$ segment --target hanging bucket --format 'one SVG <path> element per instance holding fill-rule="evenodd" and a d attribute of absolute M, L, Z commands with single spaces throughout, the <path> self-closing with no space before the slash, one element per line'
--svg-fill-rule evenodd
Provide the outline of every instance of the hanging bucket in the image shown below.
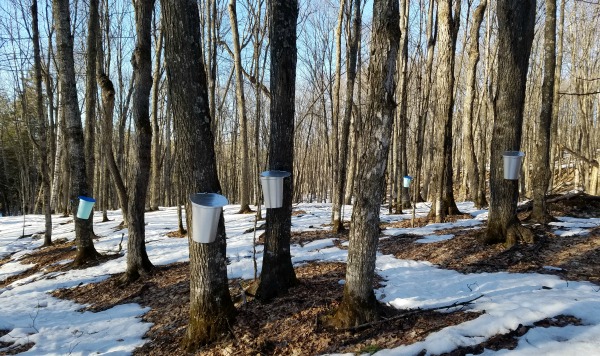
<path fill-rule="evenodd" d="M 408 188 L 409 188 L 411 183 L 413 179 L 412 177 L 408 176 L 404 176 L 403 179 L 403 187 Z"/>
<path fill-rule="evenodd" d="M 96 200 L 90 197 L 83 196 L 79 196 L 79 202 L 77 214 L 77 218 L 85 220 L 89 218 Z"/>
<path fill-rule="evenodd" d="M 522 164 L 523 157 L 525 156 L 525 152 L 515 151 L 506 151 L 503 153 L 504 171 L 504 179 L 509 180 L 518 180 L 520 175 Z"/>
<path fill-rule="evenodd" d="M 262 187 L 264 198 L 264 203 L 266 208 L 281 208 L 283 204 L 283 182 L 284 178 L 289 177 L 291 173 L 284 171 L 266 171 L 261 173 L 260 179 Z"/>
<path fill-rule="evenodd" d="M 215 241 L 219 221 L 222 211 L 222 207 L 228 204 L 227 199 L 222 195 L 214 193 L 198 193 L 190 195 L 190 200 L 192 204 L 192 240 L 199 243 L 211 243 Z"/>

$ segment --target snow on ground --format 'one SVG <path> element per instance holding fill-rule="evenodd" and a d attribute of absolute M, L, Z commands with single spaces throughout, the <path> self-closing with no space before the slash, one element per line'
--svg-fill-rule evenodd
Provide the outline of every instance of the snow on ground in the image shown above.
<path fill-rule="evenodd" d="M 428 262 L 404 260 L 379 254 L 375 270 L 385 279 L 384 286 L 376 291 L 377 298 L 397 308 L 435 307 L 484 295 L 473 303 L 472 310 L 486 312 L 476 319 L 432 333 L 423 342 L 380 351 L 376 355 L 415 355 L 425 348 L 429 354 L 448 352 L 458 347 L 477 344 L 496 334 L 514 330 L 519 324 L 530 325 L 539 320 L 566 313 L 582 319 L 584 325 L 546 328 L 532 327 L 520 340 L 516 350 L 485 353 L 528 355 L 600 355 L 600 288 L 588 282 L 564 281 L 555 276 L 536 274 L 494 273 L 463 274 L 453 271 L 440 269 Z M 0 290 L 0 330 L 10 330 L 0 341 L 36 344 L 24 354 L 127 354 L 144 343 L 143 335 L 151 326 L 140 319 L 148 309 L 135 304 L 125 304 L 98 313 L 80 312 L 82 305 L 52 297 L 50 291 L 100 281 L 125 270 L 126 261 L 124 256 L 87 269 L 48 273 L 44 271 L 15 281 Z M 0 218 L 0 258 L 10 258 L 0 269 L 0 282 L 33 266 L 20 264 L 19 260 L 41 246 L 43 240 L 31 235 L 43 232 L 44 222 L 42 215 Z M 177 229 L 177 208 L 163 208 L 159 211 L 146 214 L 147 253 L 154 264 L 161 265 L 188 260 L 188 239 L 167 238 L 166 233 Z M 228 271 L 230 278 L 253 278 L 253 232 L 244 233 L 254 227 L 254 216 L 236 214 L 240 206 L 230 205 L 224 208 L 228 239 L 227 243 Z M 412 234 L 424 237 L 416 242 L 428 243 L 453 238 L 451 234 L 435 235 L 436 231 L 459 227 L 477 229 L 487 217 L 487 211 L 474 209 L 473 203 L 461 203 L 458 208 L 471 214 L 474 218 L 410 229 L 388 228 L 383 231 L 384 235 Z M 337 248 L 331 238 L 291 247 L 293 262 L 298 265 L 310 261 L 346 261 L 347 251 Z M 100 213 L 95 214 L 94 230 L 101 238 L 95 242 L 96 249 L 104 253 L 116 253 L 124 235 L 122 247 L 126 249 L 127 230 L 116 228 L 121 221 L 120 211 L 110 211 L 109 217 L 112 221 L 102 223 Z M 328 230 L 331 204 L 300 204 L 294 207 L 304 212 L 292 218 L 292 231 Z M 570 236 L 585 233 L 600 223 L 600 219 L 562 218 L 555 223 L 557 235 Z M 72 219 L 55 215 L 53 219 L 53 238 L 74 239 Z M 381 220 L 387 223 L 411 218 L 411 214 L 387 215 L 387 208 L 382 208 Z M 420 203 L 416 210 L 416 217 L 426 216 L 429 205 Z M 263 248 L 256 246 L 257 265 L 261 267 Z M 350 219 L 352 211 L 351 205 L 344 208 L 345 219 Z"/>

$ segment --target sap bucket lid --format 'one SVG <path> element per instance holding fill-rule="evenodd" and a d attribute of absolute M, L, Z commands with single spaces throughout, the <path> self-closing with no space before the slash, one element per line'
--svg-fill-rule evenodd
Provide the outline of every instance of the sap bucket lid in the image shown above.
<path fill-rule="evenodd" d="M 84 196 L 78 196 L 79 199 L 87 202 L 95 203 L 96 201 L 95 199 L 90 197 Z"/>
<path fill-rule="evenodd" d="M 261 173 L 261 177 L 276 178 L 285 178 L 291 176 L 291 173 L 286 171 L 272 170 L 268 171 L 265 171 Z"/>
<path fill-rule="evenodd" d="M 228 200 L 222 195 L 215 193 L 196 193 L 190 195 L 190 201 L 195 205 L 203 207 L 211 207 L 213 208 L 222 207 L 228 204 Z"/>
<path fill-rule="evenodd" d="M 503 156 L 510 157 L 524 157 L 525 155 L 525 153 L 521 151 L 504 151 Z"/>

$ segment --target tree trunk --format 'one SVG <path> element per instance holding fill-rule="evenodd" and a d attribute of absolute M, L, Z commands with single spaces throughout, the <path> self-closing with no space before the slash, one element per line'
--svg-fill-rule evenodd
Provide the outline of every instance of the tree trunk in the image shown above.
<path fill-rule="evenodd" d="M 516 213 L 518 197 L 518 180 L 503 180 L 503 160 L 502 155 L 504 151 L 519 151 L 521 142 L 527 71 L 530 52 L 534 34 L 535 6 L 535 0 L 499 0 L 497 4 L 498 22 L 498 67 L 497 90 L 494 108 L 495 113 L 491 146 L 490 181 L 490 206 L 487 231 L 482 235 L 483 241 L 487 243 L 505 243 L 510 246 L 521 240 L 532 241 L 534 236 L 531 231 L 521 226 Z"/>
<path fill-rule="evenodd" d="M 240 43 L 238 31 L 238 24 L 236 10 L 236 0 L 231 0 L 228 7 L 232 33 L 234 62 L 236 83 L 236 96 L 237 112 L 239 120 L 241 140 L 241 174 L 239 178 L 240 205 L 240 209 L 238 213 L 242 214 L 254 212 L 249 207 L 250 196 L 249 198 L 249 183 L 254 180 L 250 178 L 248 134 L 245 96 L 244 95 L 244 86 L 243 82 Z"/>
<path fill-rule="evenodd" d="M 561 76 L 563 57 L 563 47 L 565 11 L 565 0 L 561 0 L 560 5 L 560 15 L 557 32 L 556 55 L 554 87 L 553 88 L 553 100 L 551 126 L 551 153 L 550 157 L 551 161 L 551 187 L 554 187 L 554 169 L 558 160 L 558 165 L 559 173 L 561 172 L 562 162 L 561 163 L 562 153 L 558 148 L 558 116 L 560 109 L 560 98 L 559 91 L 561 84 Z"/>
<path fill-rule="evenodd" d="M 161 64 L 162 44 L 163 35 L 162 28 L 160 28 L 156 44 L 155 55 L 155 63 L 152 88 L 152 145 L 151 164 L 152 168 L 151 185 L 151 196 L 150 209 L 154 211 L 158 210 L 161 194 L 160 187 L 161 179 L 161 154 L 160 137 L 158 121 L 158 105 L 160 80 L 162 76 Z M 166 186 L 166 180 L 162 184 Z"/>
<path fill-rule="evenodd" d="M 53 16 L 56 30 L 57 50 L 57 60 L 60 74 L 62 107 L 64 111 L 66 127 L 66 136 L 68 143 L 68 158 L 71 180 L 70 196 L 73 211 L 76 215 L 79 203 L 78 196 L 89 196 L 88 185 L 86 174 L 86 163 L 84 145 L 84 139 L 78 104 L 73 54 L 73 38 L 70 31 L 69 0 L 53 0 Z M 82 265 L 99 256 L 92 241 L 92 230 L 93 214 L 86 220 L 74 217 L 77 249 L 77 254 L 74 261 L 74 265 Z"/>
<path fill-rule="evenodd" d="M 548 211 L 546 204 L 546 196 L 552 171 L 550 165 L 550 141 L 552 121 L 554 82 L 555 77 L 556 59 L 556 0 L 545 0 L 546 8 L 546 12 L 544 32 L 544 67 L 543 74 L 541 110 L 539 117 L 538 133 L 536 137 L 532 159 L 533 172 L 532 176 L 533 194 L 533 210 L 528 218 L 533 222 L 545 224 L 554 220 Z"/>
<path fill-rule="evenodd" d="M 351 4 L 353 11 L 352 20 L 352 25 L 349 31 L 349 37 L 347 47 L 347 61 L 346 70 L 347 76 L 344 114 L 341 120 L 341 130 L 339 138 L 339 146 L 337 183 L 334 185 L 335 189 L 334 193 L 333 206 L 334 211 L 333 232 L 338 233 L 344 230 L 343 223 L 343 217 L 341 213 L 342 205 L 344 201 L 344 191 L 346 184 L 348 161 L 349 140 L 351 120 L 353 105 L 354 90 L 356 75 L 358 48 L 360 38 L 362 21 L 361 14 L 360 0 L 354 0 Z"/>
<path fill-rule="evenodd" d="M 51 206 L 55 213 L 58 213 L 60 204 L 59 190 L 60 182 L 61 171 L 62 155 L 64 155 L 65 148 L 63 144 L 63 137 L 64 132 L 62 128 L 61 119 L 62 115 L 58 114 L 56 120 L 57 120 L 56 127 L 55 145 L 54 156 L 54 164 L 52 182 L 51 202 Z"/>
<path fill-rule="evenodd" d="M 460 214 L 454 200 L 453 187 L 452 152 L 452 130 L 454 99 L 454 70 L 456 41 L 460 19 L 460 7 L 461 1 L 455 1 L 454 17 L 452 13 L 452 1 L 448 0 L 438 1 L 438 48 L 439 48 L 436 86 L 438 98 L 435 113 L 438 123 L 438 129 L 444 127 L 439 132 L 437 139 L 440 153 L 436 169 L 436 175 L 438 179 L 434 204 L 432 204 L 432 215 L 435 211 L 435 222 L 442 222 L 447 214 Z"/>
<path fill-rule="evenodd" d="M 255 102 L 256 100 L 255 113 L 254 140 L 255 169 L 256 173 L 254 181 L 257 187 L 260 186 L 260 178 L 258 173 L 261 171 L 260 146 L 260 130 L 262 115 L 262 105 L 260 85 L 261 75 L 260 57 L 261 55 L 261 47 L 264 37 L 264 33 L 260 31 L 261 27 L 260 25 L 261 19 L 262 7 L 260 3 L 256 10 L 256 16 L 255 25 L 253 31 L 254 42 L 253 55 L 254 76 L 256 80 L 255 89 Z M 256 220 L 262 220 L 262 210 L 260 206 L 261 196 L 258 191 L 255 197 L 257 207 L 256 214 Z M 263 59 L 266 60 L 267 56 Z M 264 69 L 262 73 L 264 74 Z"/>
<path fill-rule="evenodd" d="M 476 71 L 480 56 L 479 49 L 479 33 L 487 4 L 487 0 L 482 0 L 474 12 L 473 19 L 473 23 L 470 32 L 469 60 L 466 77 L 466 91 L 464 100 L 462 129 L 463 139 L 463 145 L 462 156 L 464 160 L 464 166 L 461 189 L 463 199 L 467 200 L 471 199 L 476 200 L 479 193 L 479 171 L 475 152 L 476 150 L 473 137 L 473 109 L 475 98 Z"/>
<path fill-rule="evenodd" d="M 269 34 L 271 46 L 270 91 L 272 96 L 270 112 L 270 135 L 268 164 L 270 170 L 280 170 L 293 173 L 294 141 L 295 88 L 297 55 L 296 38 L 296 31 L 298 12 L 298 5 L 297 0 L 271 0 L 267 3 L 269 7 L 270 23 Z M 291 259 L 290 249 L 293 175 L 288 178 L 284 179 L 283 196 L 283 204 L 281 208 L 267 210 L 264 254 L 259 286 L 256 294 L 257 298 L 263 301 L 267 301 L 285 292 L 297 282 Z"/>
<path fill-rule="evenodd" d="M 145 210 L 151 163 L 151 153 L 152 131 L 150 120 L 149 99 L 152 86 L 151 37 L 151 23 L 153 14 L 154 0 L 136 0 L 134 4 L 136 23 L 136 46 L 132 58 L 132 64 L 135 72 L 132 102 L 132 115 L 135 126 L 133 152 L 134 158 L 131 162 L 131 180 L 128 186 L 128 241 L 127 268 L 124 278 L 125 282 L 137 279 L 141 274 L 147 274 L 153 267 L 147 255 L 145 244 Z"/>
<path fill-rule="evenodd" d="M 36 126 L 34 144 L 38 149 L 40 156 L 40 171 L 42 178 L 43 201 L 45 221 L 44 246 L 48 246 L 52 244 L 52 223 L 50 197 L 51 197 L 50 175 L 48 161 L 48 137 L 47 128 L 43 105 L 42 80 L 41 60 L 39 38 L 38 13 L 37 0 L 33 0 L 31 6 L 33 34 L 34 64 L 34 68 L 36 95 Z"/>
<path fill-rule="evenodd" d="M 349 205 L 352 201 L 357 164 L 357 154 L 358 126 L 360 126 L 362 118 L 362 113 L 361 109 L 362 103 L 362 60 L 361 51 L 359 50 L 357 54 L 357 74 L 358 78 L 357 93 L 357 104 L 353 106 L 352 111 L 353 111 L 350 136 L 349 141 L 349 149 L 350 155 L 348 164 L 349 164 L 347 179 L 345 199 L 345 203 Z M 358 48 L 361 49 L 361 37 L 358 35 Z"/>
<path fill-rule="evenodd" d="M 407 133 L 409 126 L 407 111 L 408 111 L 408 41 L 409 31 L 408 33 L 409 9 L 409 0 L 403 0 L 401 4 L 401 15 L 400 19 L 402 36 L 399 53 L 400 64 L 399 73 L 398 88 L 400 98 L 399 113 L 399 122 L 400 136 L 399 138 L 401 166 L 399 174 L 396 178 L 399 178 L 401 182 L 403 177 L 408 175 L 407 148 Z M 397 204 L 397 209 L 396 213 L 401 213 L 403 208 L 411 208 L 409 187 L 403 187 L 403 183 L 399 183 L 401 194 L 400 200 L 401 204 Z"/>
<path fill-rule="evenodd" d="M 344 9 L 346 5 L 346 0 L 340 0 L 337 23 L 335 30 L 335 57 L 336 63 L 334 75 L 334 80 L 332 98 L 332 107 L 331 152 L 331 156 L 333 172 L 332 181 L 333 179 L 332 200 L 332 229 L 334 233 L 340 232 L 344 229 L 341 214 L 341 205 L 342 203 L 339 192 L 344 187 L 337 187 L 340 183 L 340 175 L 341 163 L 339 160 L 340 136 L 339 138 L 340 128 L 340 97 L 341 75 L 341 45 Z"/>
<path fill-rule="evenodd" d="M 102 108 L 102 143 L 105 150 L 104 158 L 112 179 L 115 185 L 124 221 L 128 222 L 128 199 L 127 192 L 123 178 L 113 151 L 112 143 L 113 133 L 113 122 L 115 102 L 115 91 L 113 83 L 104 72 L 104 55 L 101 43 L 99 43 L 97 57 L 97 81 L 101 90 Z"/>
<path fill-rule="evenodd" d="M 85 149 L 87 178 L 90 196 L 94 196 L 94 183 L 95 155 L 94 153 L 95 145 L 96 110 L 97 96 L 96 70 L 97 44 L 97 40 L 99 33 L 99 19 L 98 0 L 90 0 L 89 7 L 88 28 L 86 62 L 86 84 L 85 117 Z"/>
<path fill-rule="evenodd" d="M 415 181 L 413 184 L 416 198 L 421 194 L 421 182 L 423 162 L 423 156 L 425 140 L 425 134 L 426 120 L 429 110 L 429 104 L 432 85 L 431 79 L 432 73 L 434 54 L 436 39 L 436 28 L 437 18 L 435 17 L 434 2 L 432 1 L 428 5 L 426 31 L 427 45 L 427 49 L 425 73 L 426 78 L 424 85 L 419 71 L 418 78 L 418 85 L 420 100 L 420 104 L 418 110 L 417 127 L 415 149 Z M 413 206 L 413 217 L 414 219 L 416 206 Z M 428 180 L 431 175 L 426 175 L 426 183 Z M 427 183 L 423 185 L 427 187 Z M 413 199 L 416 201 L 419 199 Z"/>
<path fill-rule="evenodd" d="M 396 62 L 400 40 L 399 17 L 399 6 L 397 0 L 375 0 L 373 6 L 373 19 L 370 56 L 368 71 L 369 84 L 369 95 L 366 108 L 367 112 L 362 124 L 359 148 L 359 170 L 356 177 L 357 187 L 354 192 L 356 199 L 354 207 L 350 232 L 350 243 L 343 299 L 336 313 L 328 322 L 333 326 L 339 328 L 353 327 L 377 319 L 377 304 L 373 290 L 373 284 L 377 245 L 379 237 L 379 212 L 384 193 L 385 171 L 390 142 L 390 136 L 394 115 L 395 103 L 394 99 Z"/>
<path fill-rule="evenodd" d="M 218 178 L 206 81 L 205 69 L 202 63 L 202 49 L 200 43 L 200 27 L 196 0 L 162 0 L 165 49 L 165 59 L 171 106 L 173 112 L 177 157 L 181 168 L 187 171 L 179 176 L 186 197 L 193 193 L 202 192 L 220 192 L 221 188 Z M 198 244 L 191 239 L 193 232 L 191 203 L 186 198 L 186 216 L 190 249 L 190 319 L 184 342 L 189 351 L 195 351 L 200 346 L 219 339 L 229 333 L 229 326 L 235 316 L 235 311 L 228 288 L 224 219 L 221 216 L 215 242 L 208 244 Z"/>

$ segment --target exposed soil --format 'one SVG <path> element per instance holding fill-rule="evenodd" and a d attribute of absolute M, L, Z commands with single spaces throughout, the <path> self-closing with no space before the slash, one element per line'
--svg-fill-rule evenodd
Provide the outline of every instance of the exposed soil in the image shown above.
<path fill-rule="evenodd" d="M 64 239 L 54 240 L 52 245 L 35 250 L 19 259 L 20 264 L 34 264 L 34 266 L 20 274 L 9 277 L 0 283 L 0 289 L 19 279 L 25 278 L 41 271 L 48 273 L 55 272 L 65 272 L 74 268 L 81 269 L 98 265 L 111 259 L 121 256 L 117 254 L 111 254 L 101 255 L 93 260 L 82 266 L 73 267 L 71 263 L 76 258 L 76 249 L 75 242 Z"/>
<path fill-rule="evenodd" d="M 238 314 L 229 339 L 203 348 L 197 354 L 206 355 L 312 355 L 330 352 L 361 352 L 392 347 L 421 340 L 431 332 L 475 318 L 477 313 L 462 311 L 447 312 L 423 311 L 355 331 L 335 331 L 325 329 L 318 319 L 333 310 L 340 303 L 343 286 L 338 282 L 344 278 L 345 263 L 312 263 L 296 268 L 296 272 L 300 284 L 290 290 L 288 294 L 268 304 L 262 304 L 246 294 L 244 303 L 240 287 L 248 285 L 249 281 L 231 281 L 230 289 L 238 308 Z M 61 290 L 54 293 L 56 297 L 72 299 L 77 302 L 92 304 L 87 310 L 100 311 L 122 303 L 135 302 L 152 309 L 142 318 L 154 324 L 146 336 L 151 340 L 135 352 L 136 355 L 184 354 L 181 344 L 187 323 L 189 310 L 189 268 L 186 262 L 157 268 L 154 274 L 124 287 L 120 285 L 117 276 L 96 284 Z M 400 311 L 393 308 L 381 306 L 382 318 L 394 318 Z"/>
<path fill-rule="evenodd" d="M 506 271 L 513 272 L 533 272 L 557 275 L 565 279 L 589 281 L 600 285 L 600 227 L 591 228 L 589 233 L 575 236 L 556 236 L 550 226 L 525 224 L 536 234 L 537 240 L 534 244 L 518 244 L 507 250 L 503 245 L 485 245 L 480 242 L 480 237 L 485 231 L 485 225 L 480 229 L 457 228 L 437 231 L 437 235 L 452 234 L 456 236 L 452 239 L 428 244 L 414 243 L 420 237 L 412 235 L 401 235 L 380 240 L 379 247 L 383 254 L 392 254 L 397 258 L 429 261 L 443 268 L 456 270 L 465 273 Z M 553 203 L 548 207 L 554 216 L 573 215 L 578 211 L 587 218 L 600 216 L 600 199 L 583 195 Z M 523 212 L 519 216 L 524 219 L 529 213 Z M 598 206 L 589 203 L 598 200 Z"/>
<path fill-rule="evenodd" d="M 371 353 L 384 348 L 390 348 L 423 340 L 432 332 L 476 318 L 480 314 L 464 309 L 446 313 L 431 311 L 419 311 L 405 315 L 400 311 L 381 305 L 381 315 L 388 320 L 356 330 L 338 331 L 325 329 L 320 321 L 321 317 L 332 312 L 341 301 L 343 286 L 339 281 L 345 279 L 345 263 L 310 263 L 296 268 L 296 273 L 300 283 L 285 295 L 268 304 L 259 303 L 244 291 L 252 282 L 247 280 L 230 280 L 230 290 L 238 309 L 238 314 L 229 339 L 205 347 L 196 354 L 207 355 L 313 355 L 331 352 Z M 418 236 L 404 235 L 382 239 L 379 244 L 380 251 L 403 259 L 426 260 L 445 268 L 465 273 L 506 271 L 515 272 L 532 272 L 554 274 L 569 280 L 586 280 L 600 285 L 600 227 L 593 228 L 588 234 L 568 237 L 557 236 L 549 226 L 528 225 L 538 238 L 537 243 L 517 245 L 508 250 L 502 245 L 482 245 L 478 238 L 485 228 L 477 229 L 456 228 L 437 232 L 437 234 L 455 234 L 453 239 L 427 244 L 416 243 Z M 153 273 L 127 285 L 120 284 L 118 274 L 99 283 L 55 291 L 54 296 L 73 300 L 89 306 L 85 310 L 96 311 L 104 310 L 119 304 L 133 302 L 152 308 L 142 319 L 153 324 L 146 336 L 149 342 L 135 351 L 136 355 L 171 355 L 186 354 L 181 346 L 187 323 L 189 310 L 189 263 L 178 263 L 156 268 Z M 483 353 L 484 349 L 513 349 L 521 336 L 533 327 L 579 325 L 581 321 L 569 315 L 561 315 L 554 318 L 542 320 L 530 326 L 520 326 L 505 334 L 497 335 L 478 345 L 456 349 L 446 355 L 452 356 Z M 60 261 L 74 258 L 75 250 L 72 242 L 58 242 L 53 246 L 36 251 L 22 259 L 22 263 L 37 263 L 36 267 L 13 279 L 22 278 L 43 268 L 47 271 L 69 270 L 70 264 L 55 264 Z M 579 196 L 550 204 L 551 213 L 556 216 L 600 217 L 600 199 Z M 339 248 L 348 238 L 347 229 L 345 234 L 333 234 L 328 231 L 310 231 L 292 234 L 292 243 L 303 245 L 316 240 L 334 238 Z M 412 227 L 408 220 L 384 226 Z M 422 226 L 430 222 L 425 219 L 417 219 L 416 226 Z M 20 352 L 28 350 L 29 346 L 8 351 Z M 471 216 L 457 216 L 449 219 L 466 218 Z M 521 212 L 520 217 L 525 218 L 528 212 Z M 386 283 L 378 278 L 377 284 Z M 10 346 L 0 343 L 0 348 Z M 8 331 L 0 331 L 1 336 Z M 1 287 L 11 282 L 4 282 Z"/>

